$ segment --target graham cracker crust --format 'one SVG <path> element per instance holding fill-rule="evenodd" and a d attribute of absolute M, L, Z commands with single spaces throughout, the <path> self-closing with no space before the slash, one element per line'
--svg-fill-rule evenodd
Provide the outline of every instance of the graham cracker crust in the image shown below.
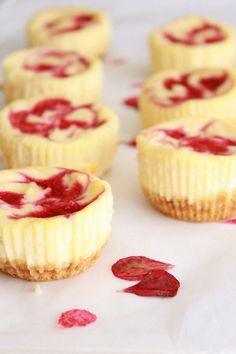
<path fill-rule="evenodd" d="M 236 190 L 230 195 L 224 193 L 220 193 L 214 198 L 202 200 L 195 204 L 190 204 L 187 199 L 179 200 L 178 199 L 168 200 L 162 197 L 158 194 L 153 193 L 144 188 L 143 189 L 145 194 L 151 202 L 154 207 L 159 211 L 164 214 L 173 218 L 186 221 L 199 222 L 207 222 L 220 221 L 232 218 L 236 215 Z"/>
<path fill-rule="evenodd" d="M 67 278 L 78 274 L 84 271 L 88 268 L 91 267 L 96 260 L 100 255 L 104 247 L 107 245 L 107 241 L 99 250 L 87 258 L 81 259 L 76 263 L 71 263 L 65 267 L 61 268 L 51 265 L 44 266 L 38 267 L 32 267 L 28 268 L 26 264 L 21 261 L 10 262 L 6 260 L 0 260 L 0 271 L 7 273 L 12 276 L 15 277 L 30 281 L 42 281 L 57 280 Z"/>

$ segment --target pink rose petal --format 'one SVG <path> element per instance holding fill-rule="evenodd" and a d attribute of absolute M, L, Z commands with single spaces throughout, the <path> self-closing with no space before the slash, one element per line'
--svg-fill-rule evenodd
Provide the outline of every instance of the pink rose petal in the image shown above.
<path fill-rule="evenodd" d="M 223 223 L 234 224 L 236 224 L 236 218 L 232 218 L 234 219 L 231 219 L 223 221 Z"/>
<path fill-rule="evenodd" d="M 83 327 L 91 323 L 96 321 L 97 317 L 96 315 L 86 310 L 80 309 L 73 309 L 64 312 L 61 314 L 58 320 L 58 327 L 64 328 L 79 327 Z"/>

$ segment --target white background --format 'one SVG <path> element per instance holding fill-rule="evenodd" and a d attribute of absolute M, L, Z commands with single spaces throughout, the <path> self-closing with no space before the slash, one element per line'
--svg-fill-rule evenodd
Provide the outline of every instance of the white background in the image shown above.
<path fill-rule="evenodd" d="M 9 354 L 31 354 L 46 353 L 50 354 L 73 353 L 150 353 L 165 354 L 170 353 L 189 354 L 193 353 L 226 354 L 236 354 L 236 226 L 222 223 L 202 224 L 187 223 L 173 220 L 157 213 L 144 198 L 139 186 L 137 173 L 136 150 L 121 144 L 112 169 L 105 177 L 112 185 L 115 203 L 112 238 L 98 262 L 91 269 L 76 277 L 61 281 L 41 284 L 43 291 L 42 295 L 35 295 L 32 291 L 34 283 L 14 279 L 4 274 L 0 274 L 0 353 Z M 1 0 L 0 5 L 0 52 L 1 60 L 8 53 L 24 46 L 24 27 L 26 22 L 35 11 L 56 4 L 75 4 L 100 8 L 106 10 L 112 18 L 113 30 L 113 39 L 110 51 L 106 60 L 104 102 L 119 114 L 121 125 L 121 140 L 131 139 L 139 130 L 138 113 L 122 105 L 122 99 L 137 93 L 137 89 L 133 88 L 133 84 L 143 80 L 149 73 L 147 37 L 150 30 L 174 17 L 190 14 L 203 14 L 227 21 L 236 27 L 236 2 L 215 0 L 195 1 L 162 0 L 158 1 L 119 0 L 111 1 L 71 1 Z M 131 283 L 114 278 L 110 270 L 111 265 L 118 259 L 130 255 L 144 255 L 175 264 L 173 274 L 181 281 L 181 287 L 177 296 L 173 299 L 145 298 L 119 292 Z M 56 322 L 60 313 L 71 308 L 85 308 L 97 314 L 98 318 L 97 322 L 87 327 L 65 330 L 56 328 Z M 125 65 L 116 66 L 110 61 L 115 58 L 125 58 Z"/>

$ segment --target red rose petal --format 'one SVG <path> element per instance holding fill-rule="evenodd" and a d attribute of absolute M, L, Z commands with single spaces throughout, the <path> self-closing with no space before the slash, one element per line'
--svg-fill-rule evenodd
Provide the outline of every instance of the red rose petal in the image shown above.
<path fill-rule="evenodd" d="M 128 147 L 136 148 L 137 144 L 136 142 L 136 138 L 137 137 L 133 138 L 127 141 L 125 139 L 124 141 L 122 140 L 119 142 L 120 144 L 130 146 Z"/>
<path fill-rule="evenodd" d="M 123 290 L 124 292 L 129 293 L 135 294 L 141 296 L 152 296 L 169 297 L 173 297 L 176 295 L 180 285 L 179 281 L 171 274 L 163 270 L 153 270 L 145 275 L 140 282 L 134 285 Z"/>
<path fill-rule="evenodd" d="M 123 258 L 119 260 L 114 264 L 112 266 L 112 271 L 115 276 L 121 279 L 128 280 L 140 280 L 144 277 L 143 276 L 150 272 L 152 270 L 165 270 L 173 268 L 174 266 L 170 264 L 151 259 L 146 257 L 140 256 L 132 256 L 124 258 Z"/>
<path fill-rule="evenodd" d="M 124 100 L 123 103 L 125 105 L 132 108 L 137 109 L 138 109 L 139 100 L 139 96 L 134 96 L 130 97 Z"/>
<path fill-rule="evenodd" d="M 127 145 L 131 147 L 136 148 L 137 144 L 136 142 L 136 138 L 135 138 L 131 139 L 131 140 L 127 142 Z"/>
<path fill-rule="evenodd" d="M 62 313 L 59 318 L 58 321 L 58 327 L 65 328 L 69 328 L 77 326 L 79 327 L 83 327 L 91 323 L 96 321 L 97 317 L 96 315 L 86 310 L 77 309 L 73 309 Z"/>

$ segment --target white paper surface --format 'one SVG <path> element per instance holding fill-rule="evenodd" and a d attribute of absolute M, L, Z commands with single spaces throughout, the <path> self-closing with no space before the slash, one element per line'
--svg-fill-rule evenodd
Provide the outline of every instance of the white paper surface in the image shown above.
<path fill-rule="evenodd" d="M 15 279 L 0 273 L 0 353 L 25 354 L 48 353 L 52 354 L 69 353 L 156 353 L 160 354 L 175 353 L 188 354 L 192 353 L 229 354 L 236 353 L 236 225 L 217 223 L 199 224 L 176 221 L 157 213 L 144 198 L 139 186 L 137 173 L 136 150 L 121 144 L 112 169 L 105 178 L 111 183 L 115 202 L 115 209 L 111 241 L 98 261 L 92 268 L 80 275 L 66 280 L 40 284 L 44 293 L 40 295 L 33 294 L 34 283 Z M 120 115 L 121 127 L 121 140 L 127 140 L 135 136 L 139 129 L 138 113 L 121 105 L 122 99 L 136 94 L 137 89 L 133 88 L 132 84 L 143 80 L 149 73 L 147 35 L 152 28 L 174 17 L 192 13 L 201 13 L 234 23 L 235 19 L 236 3 L 232 1 L 209 0 L 201 2 L 181 1 L 105 1 L 71 1 L 70 3 L 102 8 L 108 11 L 112 17 L 113 25 L 113 40 L 111 49 L 107 59 L 104 102 Z M 130 255 L 143 255 L 172 263 L 176 265 L 172 273 L 181 281 L 181 287 L 177 296 L 173 299 L 145 298 L 119 292 L 131 283 L 114 278 L 110 270 L 111 265 L 120 258 Z M 0 52 L 1 60 L 7 53 L 24 46 L 24 27 L 27 20 L 36 10 L 57 4 L 69 4 L 68 1 L 5 0 L 0 2 Z M 85 308 L 97 314 L 98 318 L 97 322 L 87 327 L 64 330 L 56 327 L 57 318 L 61 312 L 73 308 Z M 124 65 L 114 66 L 108 61 L 115 58 L 125 58 Z"/>

